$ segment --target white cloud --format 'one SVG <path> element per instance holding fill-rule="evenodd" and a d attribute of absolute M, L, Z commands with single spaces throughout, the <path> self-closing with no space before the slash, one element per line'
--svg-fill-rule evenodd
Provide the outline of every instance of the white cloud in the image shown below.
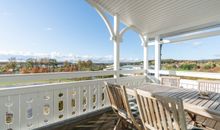
<path fill-rule="evenodd" d="M 20 61 L 24 61 L 29 58 L 53 58 L 58 60 L 59 61 L 63 61 L 67 60 L 73 62 L 77 62 L 79 60 L 92 60 L 93 62 L 102 63 L 109 63 L 113 62 L 113 57 L 112 55 L 100 56 L 82 55 L 75 55 L 72 53 L 67 54 L 63 54 L 59 52 L 41 53 L 36 53 L 25 51 L 0 51 L 0 61 L 6 61 L 10 58 L 12 57 L 16 57 L 16 59 Z M 141 61 L 140 59 L 136 58 L 121 58 L 121 61 L 124 62 L 130 62 Z"/>
<path fill-rule="evenodd" d="M 214 56 L 218 58 L 220 58 L 220 54 L 215 54 Z"/>
<path fill-rule="evenodd" d="M 192 42 L 193 46 L 199 46 L 203 43 L 201 42 L 193 42 L 193 44 Z"/>

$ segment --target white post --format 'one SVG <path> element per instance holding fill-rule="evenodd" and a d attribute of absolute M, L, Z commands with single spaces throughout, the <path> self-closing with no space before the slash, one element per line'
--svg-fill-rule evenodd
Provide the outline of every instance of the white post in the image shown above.
<path fill-rule="evenodd" d="M 123 35 L 123 33 L 128 29 L 126 28 L 123 30 L 122 31 L 120 36 L 119 32 L 119 16 L 116 14 L 114 17 L 114 29 L 112 26 L 110 21 L 106 15 L 105 16 L 105 11 L 100 7 L 96 4 L 96 2 L 91 1 L 87 1 L 92 5 L 93 5 L 98 13 L 101 17 L 105 23 L 108 29 L 111 36 L 111 40 L 113 41 L 114 45 L 114 71 L 116 71 L 115 76 L 114 74 L 114 78 L 118 78 L 119 77 L 120 63 L 120 49 L 121 35 Z"/>
<path fill-rule="evenodd" d="M 144 56 L 143 58 L 145 59 L 143 59 L 144 63 L 143 65 L 144 69 L 144 75 L 146 76 L 148 73 L 148 39 L 145 35 L 145 37 L 143 37 L 143 39 L 142 43 Z"/>
<path fill-rule="evenodd" d="M 116 71 L 116 75 L 115 73 L 114 78 L 118 78 L 119 77 L 120 63 L 120 43 L 119 28 L 119 18 L 117 14 L 114 16 L 114 35 L 112 39 L 114 44 L 114 71 Z"/>
<path fill-rule="evenodd" d="M 160 52 L 161 54 L 160 49 L 160 38 L 161 37 L 157 36 L 155 38 L 155 77 L 159 82 L 159 78 L 160 64 L 161 55 Z"/>

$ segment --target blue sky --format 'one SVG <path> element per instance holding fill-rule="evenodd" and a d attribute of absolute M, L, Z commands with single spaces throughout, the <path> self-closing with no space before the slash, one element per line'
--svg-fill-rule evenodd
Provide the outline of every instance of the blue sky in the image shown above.
<path fill-rule="evenodd" d="M 59 60 L 68 59 L 91 59 L 98 62 L 105 61 L 111 61 L 113 53 L 113 45 L 110 39 L 106 26 L 100 17 L 92 7 L 83 0 L 24 0 L 20 1 L 14 0 L 0 0 L 0 60 L 7 60 L 7 58 L 14 55 L 24 59 L 30 56 L 36 56 L 58 58 Z M 220 37 L 212 37 L 214 38 L 209 38 L 184 42 L 184 44 L 168 44 L 163 46 L 162 57 L 164 59 L 170 58 L 177 59 L 210 59 L 220 58 L 220 53 L 218 50 L 220 47 L 219 41 Z M 143 51 L 139 37 L 135 32 L 129 31 L 124 36 L 121 45 L 121 59 L 125 61 L 132 61 L 141 60 L 143 56 Z M 150 46 L 149 53 L 150 60 L 154 57 L 154 48 Z"/>

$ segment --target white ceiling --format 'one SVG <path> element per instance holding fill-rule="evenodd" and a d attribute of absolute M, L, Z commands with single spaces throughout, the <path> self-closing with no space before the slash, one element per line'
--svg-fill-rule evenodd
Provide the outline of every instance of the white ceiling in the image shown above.
<path fill-rule="evenodd" d="M 121 21 L 128 26 L 134 25 L 142 34 L 147 34 L 152 37 L 156 35 L 168 36 L 189 31 L 215 25 L 220 23 L 220 0 L 89 0 L 94 2 L 105 10 L 112 15 L 117 13 L 120 17 Z"/>

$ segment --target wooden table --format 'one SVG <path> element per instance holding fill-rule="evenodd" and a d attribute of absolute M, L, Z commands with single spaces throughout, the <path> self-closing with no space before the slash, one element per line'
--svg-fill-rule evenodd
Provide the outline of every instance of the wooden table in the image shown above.
<path fill-rule="evenodd" d="M 220 120 L 220 93 L 211 93 L 210 95 L 210 99 L 203 99 L 199 97 L 199 91 L 197 90 L 192 89 L 176 88 L 165 86 L 164 86 L 157 84 L 145 84 L 141 86 L 134 86 L 126 87 L 126 88 L 128 95 L 130 95 L 134 96 L 134 89 L 139 89 L 150 92 L 154 95 L 154 94 L 163 95 L 176 98 L 181 98 L 183 101 L 184 108 L 185 110 L 202 116 L 207 117 L 214 120 L 219 122 Z"/>

